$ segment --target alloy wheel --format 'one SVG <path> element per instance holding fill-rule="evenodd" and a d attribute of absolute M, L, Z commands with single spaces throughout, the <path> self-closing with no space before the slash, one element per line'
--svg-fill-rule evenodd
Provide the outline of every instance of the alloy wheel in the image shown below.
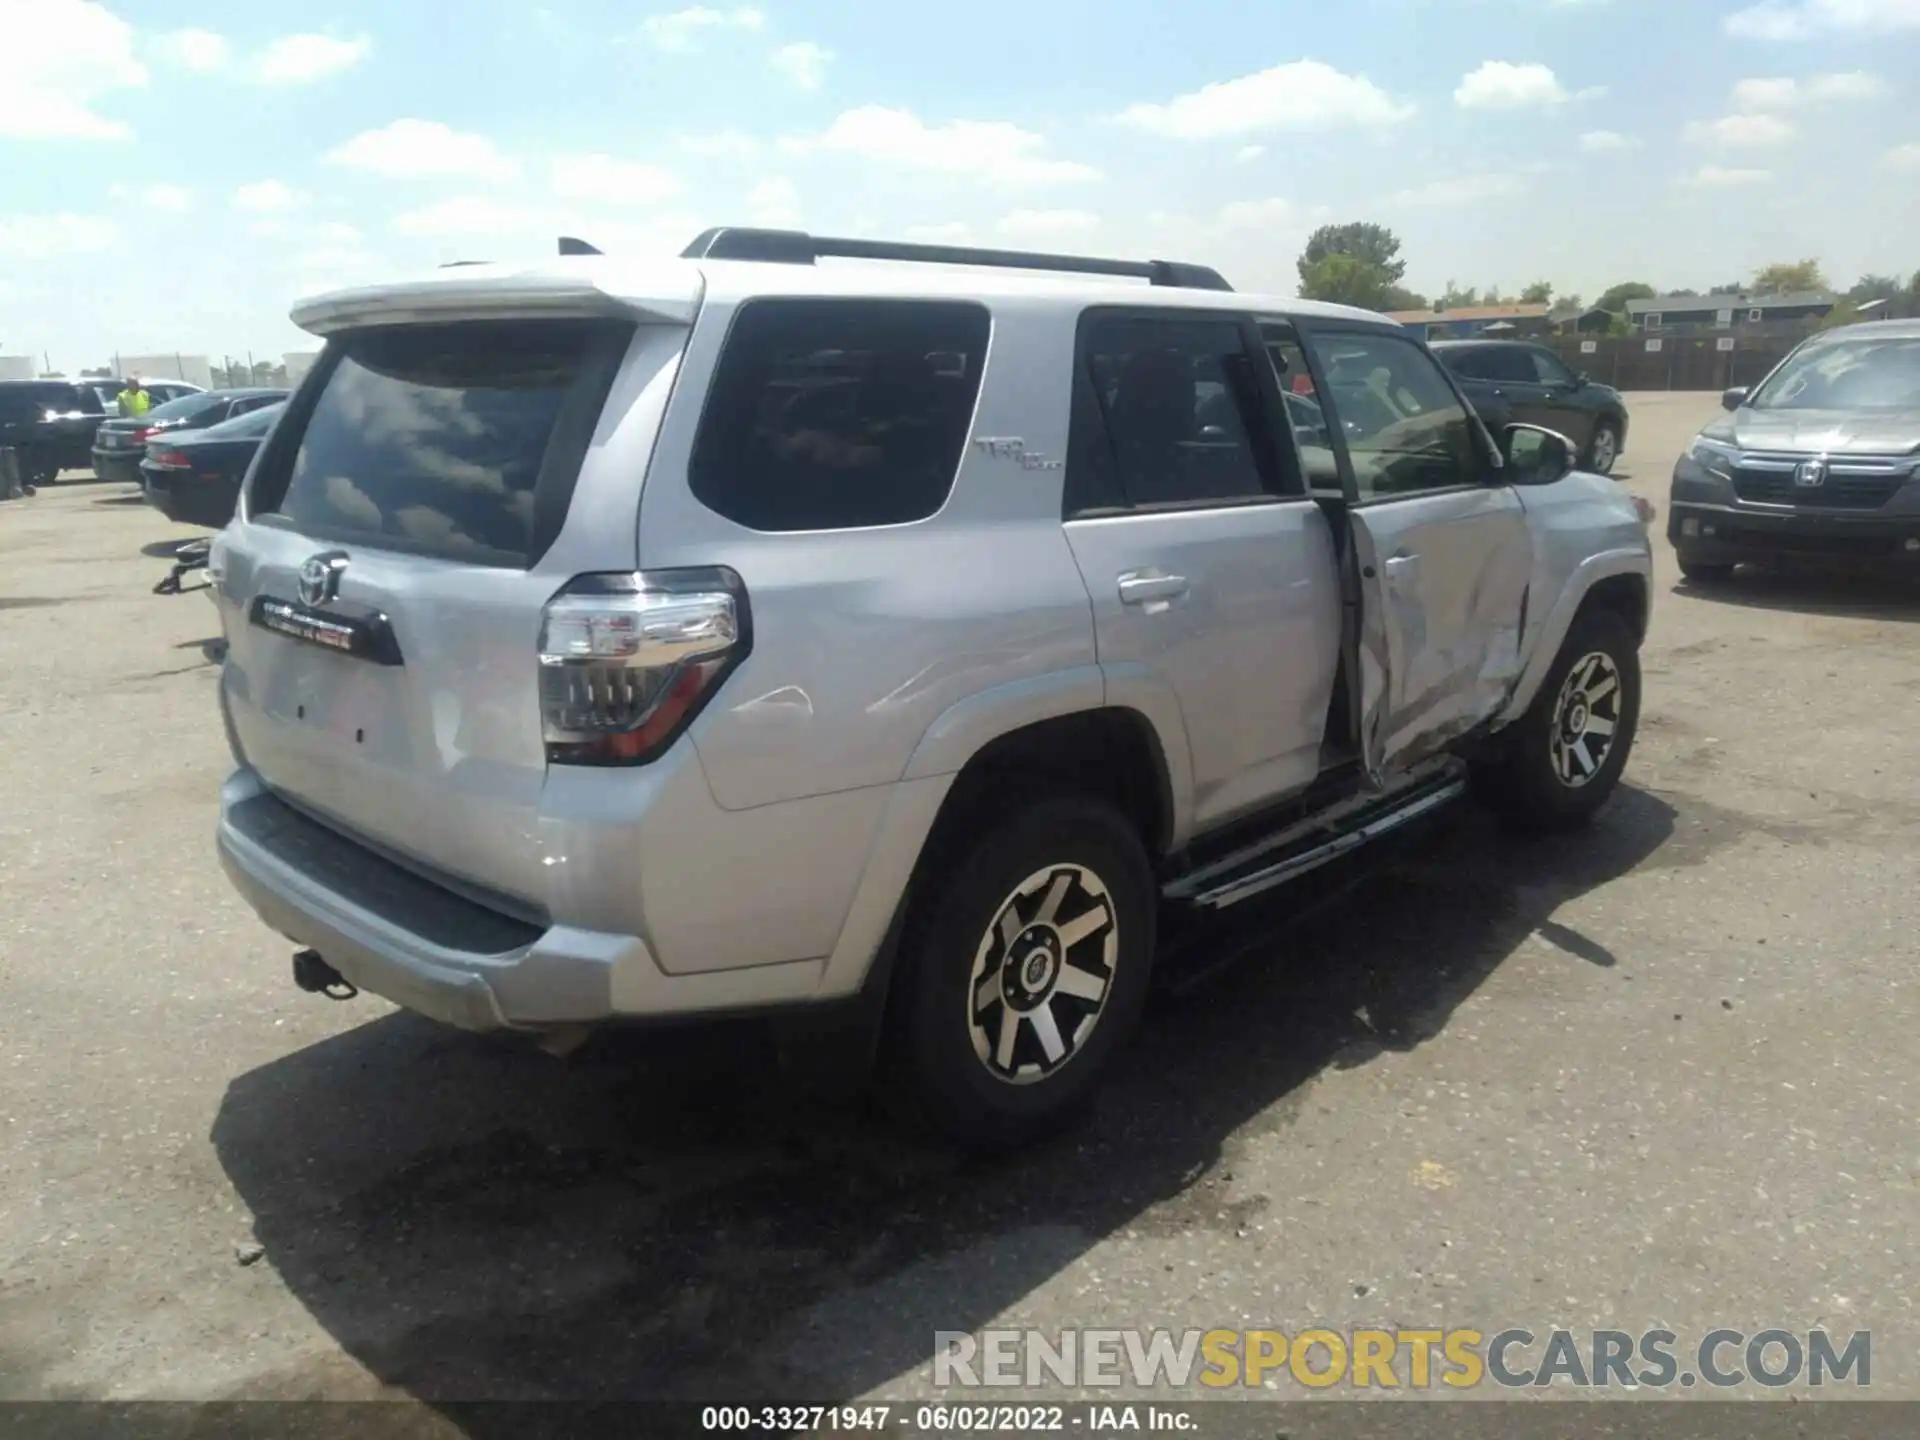
<path fill-rule="evenodd" d="M 1577 790 L 1588 783 L 1602 770 L 1612 750 L 1619 724 L 1622 693 L 1620 672 L 1614 660 L 1603 651 L 1592 651 L 1581 657 L 1569 671 L 1555 705 L 1549 743 L 1553 772 L 1561 784 Z"/>
<path fill-rule="evenodd" d="M 1611 427 L 1602 426 L 1595 434 L 1592 445 L 1592 465 L 1594 470 L 1601 473 L 1609 472 L 1617 458 L 1617 440 Z"/>
<path fill-rule="evenodd" d="M 1033 872 L 1006 898 L 977 948 L 967 1000 L 969 1031 L 976 1057 L 998 1081 L 1016 1085 L 1030 1084 L 1053 1076 L 1081 1052 L 1103 1014 L 1112 990 L 1120 944 L 1116 906 L 1099 876 L 1084 866 L 1062 863 Z"/>

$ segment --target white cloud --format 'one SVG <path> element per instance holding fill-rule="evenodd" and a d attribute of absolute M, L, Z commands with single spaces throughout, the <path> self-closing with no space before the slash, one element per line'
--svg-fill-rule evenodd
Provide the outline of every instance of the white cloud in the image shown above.
<path fill-rule="evenodd" d="M 0 217 L 0 255 L 23 260 L 44 259 L 74 253 L 97 253 L 111 247 L 118 235 L 111 224 L 98 218 L 69 213 L 49 215 L 19 215 Z"/>
<path fill-rule="evenodd" d="M 1640 142 L 1636 139 L 1611 130 L 1597 130 L 1581 134 L 1579 141 L 1581 150 L 1588 153 L 1603 153 L 1624 151 L 1637 148 Z"/>
<path fill-rule="evenodd" d="M 1843 102 L 1865 101 L 1879 98 L 1886 93 L 1886 85 L 1877 75 L 1863 71 L 1824 74 L 1815 77 L 1808 83 L 1807 92 L 1811 100 Z"/>
<path fill-rule="evenodd" d="M 146 85 L 148 73 L 135 54 L 135 34 L 132 26 L 92 0 L 0 0 L 0 33 L 8 44 L 4 74 L 0 76 L 0 138 L 122 140 L 132 134 L 127 124 L 98 112 L 96 103 L 118 90 Z"/>
<path fill-rule="evenodd" d="M 972 243 L 974 236 L 972 228 L 965 223 L 948 223 L 907 226 L 904 234 L 908 240 L 919 243 L 959 245 Z"/>
<path fill-rule="evenodd" d="M 1302 214 L 1292 202 L 1278 197 L 1260 200 L 1228 202 L 1219 212 L 1216 223 L 1223 230 L 1271 231 L 1275 228 L 1298 224 Z"/>
<path fill-rule="evenodd" d="M 283 182 L 272 179 L 242 185 L 236 190 L 231 201 L 235 208 L 255 213 L 271 213 L 289 211 L 304 203 L 306 197 Z"/>
<path fill-rule="evenodd" d="M 1783 0 L 1766 0 L 1728 15 L 1723 22 L 1725 32 L 1734 37 L 1767 41 L 1803 40 L 1825 34 L 1883 34 L 1920 28 L 1920 0 Z"/>
<path fill-rule="evenodd" d="M 682 136 L 675 143 L 686 154 L 709 157 L 739 158 L 757 155 L 762 148 L 762 142 L 753 136 L 737 130 L 727 130 L 708 134 Z"/>
<path fill-rule="evenodd" d="M 1881 164 L 1887 168 L 1901 170 L 1920 171 L 1920 140 L 1896 147 L 1886 152 L 1881 158 Z"/>
<path fill-rule="evenodd" d="M 232 58 L 232 47 L 223 35 L 206 29 L 188 28 L 161 35 L 154 43 L 154 53 L 164 63 L 196 73 L 215 73 L 226 67 Z"/>
<path fill-rule="evenodd" d="M 164 213 L 183 214 L 192 208 L 193 196 L 191 191 L 181 186 L 164 183 L 152 183 L 139 190 L 139 202 L 150 209 Z"/>
<path fill-rule="evenodd" d="M 1512 110 L 1559 104 L 1570 98 L 1551 68 L 1539 63 L 1518 64 L 1490 59 L 1464 77 L 1454 92 L 1455 103 L 1465 109 Z"/>
<path fill-rule="evenodd" d="M 1707 122 L 1693 122 L 1686 127 L 1685 136 L 1689 142 L 1728 148 L 1761 148 L 1781 145 L 1792 139 L 1796 132 L 1790 123 L 1772 114 L 1757 113 L 1753 114 L 1732 114 Z"/>
<path fill-rule="evenodd" d="M 334 245 L 353 245 L 361 239 L 361 232 L 354 226 L 348 223 L 335 221 L 323 223 L 312 232 L 321 240 Z"/>
<path fill-rule="evenodd" d="M 1416 209 L 1458 207 L 1515 194 L 1523 187 L 1518 178 L 1508 173 L 1484 173 L 1440 180 L 1392 193 L 1381 203 L 1388 207 Z"/>
<path fill-rule="evenodd" d="M 908 111 L 868 105 L 844 112 L 818 137 L 783 141 L 783 147 L 798 153 L 821 151 L 845 154 L 901 166 L 1010 184 L 1068 183 L 1098 179 L 1100 173 L 1088 165 L 1047 156 L 1045 138 L 1008 122 L 959 120 L 931 127 Z"/>
<path fill-rule="evenodd" d="M 318 33 L 304 33 L 282 37 L 273 41 L 261 52 L 254 72 L 258 82 L 269 85 L 296 85 L 316 82 L 347 70 L 360 62 L 371 49 L 371 41 L 365 37 L 342 39 Z"/>
<path fill-rule="evenodd" d="M 771 177 L 758 183 L 747 197 L 748 214 L 752 225 L 774 228 L 798 228 L 802 222 L 798 191 L 791 181 L 783 177 Z"/>
<path fill-rule="evenodd" d="M 564 198 L 628 205 L 657 203 L 680 193 L 683 184 L 677 175 L 661 167 L 643 162 L 625 161 L 598 154 L 558 159 L 552 168 L 552 190 Z"/>
<path fill-rule="evenodd" d="M 559 233 L 555 217 L 551 211 L 540 207 L 513 204 L 488 197 L 469 196 L 452 198 L 402 213 L 395 218 L 394 227 L 401 234 L 418 237 L 471 237 L 523 233 Z"/>
<path fill-rule="evenodd" d="M 1089 211 L 1073 209 L 1025 209 L 1012 212 L 1000 219 L 995 226 L 996 233 L 1002 237 L 1027 242 L 1052 242 L 1068 237 L 1085 235 L 1098 229 L 1100 224 L 1099 217 Z"/>
<path fill-rule="evenodd" d="M 1118 118 L 1123 123 L 1149 133 L 1185 140 L 1227 139 L 1264 133 L 1356 126 L 1384 126 L 1400 122 L 1414 114 L 1414 106 L 1397 101 L 1365 77 L 1349 75 L 1319 61 L 1300 60 L 1223 82 L 1209 84 L 1165 103 L 1141 103 L 1128 107 Z"/>
<path fill-rule="evenodd" d="M 1694 188 L 1711 189 L 1743 187 L 1768 183 L 1773 179 L 1772 172 L 1763 169 L 1743 168 L 1727 168 L 1714 165 L 1707 165 L 1681 178 L 1679 183 Z"/>
<path fill-rule="evenodd" d="M 1235 158 L 1237 162 L 1244 163 L 1250 162 L 1259 158 L 1265 153 L 1265 146 L 1258 144 L 1250 144 L 1240 148 L 1236 153 Z"/>
<path fill-rule="evenodd" d="M 775 69 L 797 87 L 807 91 L 818 91 L 824 83 L 826 71 L 834 57 L 833 52 L 815 42 L 797 42 L 780 47 L 773 53 L 772 62 Z"/>
<path fill-rule="evenodd" d="M 684 53 L 695 49 L 703 34 L 726 29 L 756 31 L 764 27 L 764 13 L 754 8 L 739 8 L 723 11 L 703 6 L 695 6 L 675 12 L 648 16 L 641 22 L 640 35 L 659 49 L 672 53 Z"/>
<path fill-rule="evenodd" d="M 326 154 L 329 163 L 398 179 L 451 176 L 491 180 L 508 179 L 518 173 L 518 165 L 485 136 L 455 130 L 440 122 L 408 117 L 355 136 Z"/>
<path fill-rule="evenodd" d="M 1886 92 L 1885 84 L 1878 76 L 1862 71 L 1816 75 L 1802 82 L 1790 77 L 1751 78 L 1740 81 L 1732 92 L 1733 109 L 1747 112 L 1784 111 L 1805 103 L 1866 101 L 1878 98 Z"/>

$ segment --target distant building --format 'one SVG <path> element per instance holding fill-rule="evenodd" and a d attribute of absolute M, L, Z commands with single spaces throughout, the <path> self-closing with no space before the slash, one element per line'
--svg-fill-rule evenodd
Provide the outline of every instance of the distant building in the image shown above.
<path fill-rule="evenodd" d="M 1386 317 L 1426 339 L 1471 338 L 1485 334 L 1492 338 L 1533 338 L 1551 333 L 1553 326 L 1549 304 L 1507 304 L 1453 307 L 1445 309 L 1387 312 Z"/>
<path fill-rule="evenodd" d="M 118 375 L 128 377 L 181 380 L 204 389 L 213 389 L 212 367 L 208 356 L 170 353 L 162 355 L 123 355 L 116 357 Z"/>
<path fill-rule="evenodd" d="M 0 380 L 32 380 L 38 377 L 38 362 L 36 357 L 26 356 L 0 355 Z"/>
<path fill-rule="evenodd" d="M 301 380 L 311 369 L 319 357 L 319 352 L 314 351 L 306 352 L 286 352 L 283 357 L 287 386 L 297 386 Z"/>
<path fill-rule="evenodd" d="M 1839 298 L 1832 292 L 1813 291 L 1790 294 L 1759 295 L 1737 294 L 1697 295 L 1666 295 L 1627 302 L 1627 317 L 1636 331 L 1651 335 L 1677 336 L 1733 332 L 1757 334 L 1790 334 L 1802 331 L 1830 314 Z"/>

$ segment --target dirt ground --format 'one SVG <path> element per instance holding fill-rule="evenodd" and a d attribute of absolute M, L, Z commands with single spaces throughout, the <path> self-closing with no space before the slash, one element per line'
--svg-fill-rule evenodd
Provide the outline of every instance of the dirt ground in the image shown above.
<path fill-rule="evenodd" d="M 963 1164 L 859 1113 L 795 1101 L 748 1034 L 701 1029 L 592 1046 L 569 1062 L 437 1029 L 368 998 L 337 1005 L 293 989 L 288 952 L 228 891 L 210 844 L 226 750 L 214 708 L 213 614 L 204 597 L 149 594 L 181 532 L 117 489 L 76 479 L 0 509 L 0 1155 L 0 1398 L 928 1395 L 933 1331 L 999 1325 L 1606 1327 L 1873 1330 L 1873 1394 L 1920 1399 L 1920 1066 L 1915 1065 L 1920 836 L 1920 587 L 1872 577 L 1759 575 L 1705 594 L 1681 586 L 1662 543 L 1640 744 L 1621 795 L 1590 834 L 1519 846 L 1464 812 L 1341 904 L 1266 938 L 1261 955 L 1155 1011 L 1092 1122 L 1066 1141 L 1000 1165 Z M 1625 481 L 1662 506 L 1671 465 L 1714 397 L 1635 396 Z"/>

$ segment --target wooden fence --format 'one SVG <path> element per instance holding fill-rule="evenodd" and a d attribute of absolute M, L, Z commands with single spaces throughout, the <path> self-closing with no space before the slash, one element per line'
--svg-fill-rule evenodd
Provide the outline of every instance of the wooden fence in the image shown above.
<path fill-rule="evenodd" d="M 1719 391 L 1730 387 L 1756 385 L 1804 336 L 1770 336 L 1642 337 L 1550 337 L 1538 342 L 1555 351 L 1577 374 L 1583 372 L 1593 380 L 1624 391 Z"/>

